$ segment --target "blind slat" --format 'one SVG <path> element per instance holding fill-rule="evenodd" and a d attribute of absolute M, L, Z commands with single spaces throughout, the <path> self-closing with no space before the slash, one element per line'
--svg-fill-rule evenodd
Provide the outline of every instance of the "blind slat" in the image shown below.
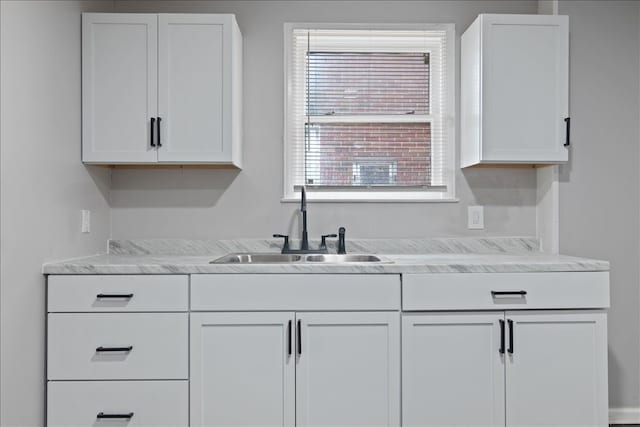
<path fill-rule="evenodd" d="M 444 66 L 446 39 L 444 31 L 346 30 L 327 30 L 293 29 L 289 77 L 289 110 L 295 116 L 288 118 L 289 149 L 287 169 L 291 186 L 308 185 L 314 188 L 359 188 L 368 187 L 426 188 L 445 185 L 444 169 L 446 150 L 442 115 L 444 111 Z"/>

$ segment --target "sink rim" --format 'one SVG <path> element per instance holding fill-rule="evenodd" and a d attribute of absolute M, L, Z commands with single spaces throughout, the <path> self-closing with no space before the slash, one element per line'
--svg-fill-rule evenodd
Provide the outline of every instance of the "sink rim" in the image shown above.
<path fill-rule="evenodd" d="M 301 255 L 293 254 L 269 253 L 248 252 L 246 253 L 230 253 L 209 262 L 211 264 L 289 264 L 301 262 L 303 257 Z M 233 261 L 234 258 L 239 260 Z M 246 261 L 242 260 L 244 259 L 249 259 Z"/>
<path fill-rule="evenodd" d="M 209 264 L 240 264 L 244 265 L 295 264 L 319 265 L 334 264 L 386 264 L 393 263 L 393 261 L 385 260 L 376 254 L 328 254 L 322 253 L 300 254 L 285 254 L 269 252 L 241 252 L 227 254 L 213 260 L 209 261 Z"/>

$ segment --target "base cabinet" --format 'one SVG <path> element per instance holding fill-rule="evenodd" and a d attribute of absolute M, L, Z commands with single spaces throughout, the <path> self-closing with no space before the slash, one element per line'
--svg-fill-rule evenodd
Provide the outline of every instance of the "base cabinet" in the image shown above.
<path fill-rule="evenodd" d="M 188 427 L 188 381 L 56 381 L 49 383 L 47 392 L 48 400 L 47 427 L 84 427 L 88 426 L 105 427 L 109 426 L 146 427 Z"/>
<path fill-rule="evenodd" d="M 294 312 L 235 312 L 231 313 L 192 313 L 191 318 L 191 353 L 190 400 L 191 426 L 293 426 L 295 413 L 295 357 L 293 353 L 293 334 Z"/>
<path fill-rule="evenodd" d="M 449 313 L 413 313 L 403 315 L 403 426 L 503 426 L 516 427 L 549 426 L 607 426 L 607 394 L 606 315 L 604 311 L 579 310 L 571 311 L 509 311 L 478 313 L 453 312 Z"/>
<path fill-rule="evenodd" d="M 506 421 L 508 426 L 520 427 L 539 426 L 608 426 L 608 406 L 606 313 L 596 311 L 577 311 L 573 312 L 555 311 L 524 312 L 506 311 L 508 338 L 506 369 Z M 512 334 L 513 340 L 508 339 Z"/>
<path fill-rule="evenodd" d="M 231 313 L 193 313 L 191 319 L 191 426 L 400 426 L 400 321 L 398 312 L 282 312 L 260 313 L 235 312 Z"/>
<path fill-rule="evenodd" d="M 403 426 L 505 426 L 505 416 L 504 357 L 499 352 L 501 337 L 500 321 L 504 321 L 504 313 L 491 312 L 483 313 L 452 312 L 454 313 L 404 314 L 402 320 L 402 404 Z"/>

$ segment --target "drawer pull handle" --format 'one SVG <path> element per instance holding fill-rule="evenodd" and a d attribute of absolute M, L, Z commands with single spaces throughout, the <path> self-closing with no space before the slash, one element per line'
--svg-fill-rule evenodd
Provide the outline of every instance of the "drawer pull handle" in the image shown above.
<path fill-rule="evenodd" d="M 135 413 L 131 412 L 122 414 L 118 414 L 116 413 L 112 414 L 101 412 L 100 411 L 97 415 L 97 419 L 131 419 Z"/>
<path fill-rule="evenodd" d="M 131 352 L 133 348 L 133 346 L 123 347 L 105 347 L 101 346 L 96 348 L 96 352 Z"/>
<path fill-rule="evenodd" d="M 521 291 L 491 291 L 491 293 L 492 297 L 501 296 L 521 296 L 523 297 L 527 295 L 527 292 L 523 290 L 519 290 Z"/>
<path fill-rule="evenodd" d="M 133 293 L 125 294 L 108 294 L 100 293 L 95 296 L 99 299 L 131 299 L 134 295 Z"/>

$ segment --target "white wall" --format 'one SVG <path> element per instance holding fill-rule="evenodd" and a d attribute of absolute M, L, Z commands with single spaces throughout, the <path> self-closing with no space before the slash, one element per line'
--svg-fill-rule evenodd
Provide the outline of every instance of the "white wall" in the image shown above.
<path fill-rule="evenodd" d="M 640 154 L 640 134 L 638 119 L 640 115 L 640 62 L 639 57 L 640 1 L 560 1 L 558 13 L 570 16 L 570 110 L 572 130 L 571 158 L 569 164 L 560 168 L 560 251 L 564 253 L 611 260 L 611 308 L 609 314 L 609 347 L 610 405 L 615 408 L 636 407 L 640 416 L 640 301 L 639 294 L 640 280 L 639 261 L 640 175 L 638 161 Z"/>
<path fill-rule="evenodd" d="M 298 233 L 291 221 L 296 215 L 297 205 L 279 202 L 282 195 L 284 89 L 283 80 L 283 22 L 454 22 L 458 36 L 482 12 L 537 13 L 537 1 L 408 1 L 328 1 L 128 1 L 116 1 L 116 10 L 131 12 L 202 12 L 235 13 L 244 37 L 244 169 L 241 173 L 225 170 L 168 171 L 116 170 L 113 174 L 112 201 L 112 233 L 114 238 L 185 237 L 225 238 L 236 237 L 265 237 L 277 232 Z M 394 204 L 314 203 L 309 206 L 309 232 L 313 238 L 335 230 L 340 225 L 346 226 L 348 237 L 397 237 L 471 235 L 535 235 L 536 174 L 534 170 L 481 169 L 462 172 L 457 168 L 457 186 L 460 203 L 406 203 Z M 476 203 L 485 205 L 486 231 L 467 231 L 467 205 Z M 455 72 L 459 76 L 459 60 Z"/>
<path fill-rule="evenodd" d="M 45 1 L 1 1 L 1 24 L 1 115 L 1 276 L 0 289 L 1 311 L 0 423 L 3 427 L 20 426 L 37 426 L 43 424 L 44 333 L 44 280 L 40 268 L 44 261 L 77 256 L 104 251 L 109 233 L 109 209 L 107 198 L 109 183 L 109 170 L 85 168 L 80 161 L 80 11 L 92 9 L 109 10 L 113 2 Z M 92 214 L 92 233 L 80 234 L 80 209 L 90 209 Z"/>

